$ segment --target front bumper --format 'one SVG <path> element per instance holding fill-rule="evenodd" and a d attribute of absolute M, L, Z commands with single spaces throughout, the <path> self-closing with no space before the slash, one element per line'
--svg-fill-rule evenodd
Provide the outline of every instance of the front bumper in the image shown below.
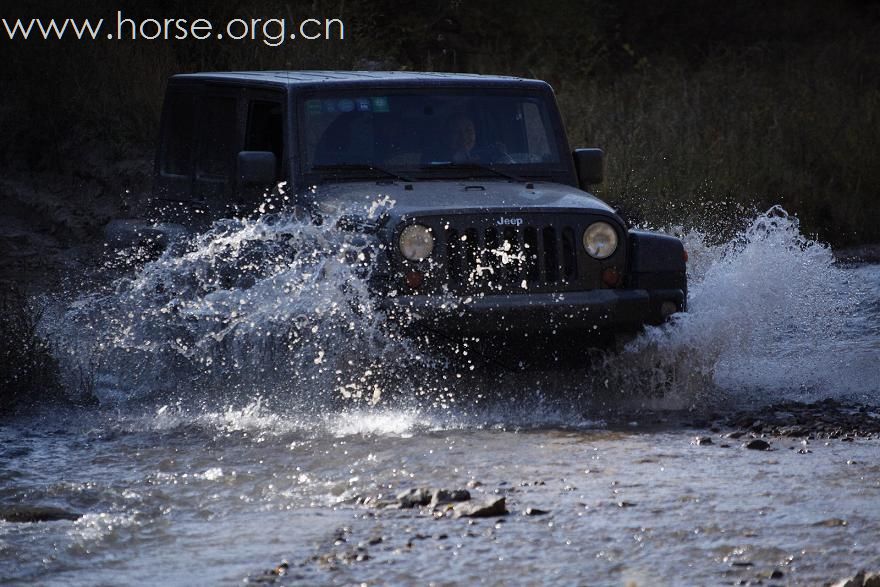
<path fill-rule="evenodd" d="M 640 289 L 600 289 L 591 291 L 556 293 L 489 295 L 460 298 L 451 296 L 410 295 L 385 298 L 380 304 L 390 318 L 406 327 L 420 327 L 460 336 L 471 336 L 501 334 L 557 334 L 561 332 L 600 333 L 633 332 L 648 324 L 661 324 L 666 318 L 663 312 L 663 302 L 672 302 L 678 311 L 685 308 L 685 293 L 679 289 L 650 290 Z"/>

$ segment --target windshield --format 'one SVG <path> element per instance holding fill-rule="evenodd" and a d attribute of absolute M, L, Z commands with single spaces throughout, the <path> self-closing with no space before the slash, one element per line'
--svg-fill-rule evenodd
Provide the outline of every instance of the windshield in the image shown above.
<path fill-rule="evenodd" d="M 500 167 L 511 176 L 526 175 L 536 172 L 536 167 L 560 167 L 559 148 L 544 99 L 538 95 L 510 95 L 480 90 L 480 94 L 433 90 L 429 92 L 409 90 L 371 93 L 334 92 L 311 95 L 301 102 L 303 169 L 306 174 L 331 172 L 388 175 L 417 175 L 445 170 L 475 172 L 497 175 Z"/>

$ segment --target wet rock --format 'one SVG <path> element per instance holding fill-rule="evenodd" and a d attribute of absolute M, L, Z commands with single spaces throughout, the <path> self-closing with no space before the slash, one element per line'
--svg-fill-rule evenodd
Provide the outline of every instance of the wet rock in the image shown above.
<path fill-rule="evenodd" d="M 745 431 L 735 431 L 725 435 L 726 438 L 734 439 L 738 439 L 744 435 L 745 435 Z"/>
<path fill-rule="evenodd" d="M 785 402 L 770 406 L 764 406 L 753 411 L 734 414 L 728 417 L 724 425 L 739 430 L 731 434 L 739 434 L 743 430 L 750 430 L 754 433 L 772 436 L 803 437 L 838 439 L 848 442 L 852 439 L 867 438 L 880 438 L 880 419 L 871 407 L 859 404 L 843 404 L 836 400 L 829 399 L 813 403 Z"/>
<path fill-rule="evenodd" d="M 482 502 L 472 501 L 460 503 L 454 507 L 454 517 L 458 518 L 463 517 L 478 518 L 502 516 L 508 514 L 506 507 L 506 497 L 498 498 Z"/>
<path fill-rule="evenodd" d="M 772 579 L 782 579 L 784 576 L 784 572 L 778 569 L 775 569 L 770 573 L 769 578 Z"/>
<path fill-rule="evenodd" d="M 14 523 L 30 523 L 60 521 L 74 521 L 82 517 L 82 514 L 68 511 L 60 508 L 49 506 L 36 506 L 20 505 L 0 509 L 0 519 Z"/>
<path fill-rule="evenodd" d="M 471 499 L 470 493 L 465 489 L 437 489 L 430 502 L 431 507 L 435 507 L 439 505 L 444 504 L 467 501 Z"/>
<path fill-rule="evenodd" d="M 833 584 L 832 587 L 880 587 L 880 573 L 873 572 L 868 574 L 864 569 L 855 574 L 854 576 L 842 579 Z"/>
<path fill-rule="evenodd" d="M 423 487 L 417 487 L 401 492 L 396 496 L 398 504 L 401 509 L 407 509 L 419 506 L 426 506 L 430 504 L 432 500 L 432 492 L 429 488 Z"/>
<path fill-rule="evenodd" d="M 617 507 L 622 508 L 635 507 L 637 504 L 630 502 L 624 501 L 620 501 L 616 503 Z"/>
<path fill-rule="evenodd" d="M 549 513 L 549 511 L 543 510 L 536 508 L 528 507 L 523 513 L 523 515 L 528 516 L 538 516 L 545 515 Z"/>
<path fill-rule="evenodd" d="M 699 446 L 711 445 L 714 443 L 710 437 L 703 436 L 699 436 L 694 438 L 690 443 Z"/>
<path fill-rule="evenodd" d="M 838 527 L 847 526 L 847 521 L 839 518 L 831 518 L 824 520 L 820 521 L 813 524 L 813 526 Z"/>
<path fill-rule="evenodd" d="M 753 439 L 743 445 L 744 448 L 752 450 L 758 450 L 765 451 L 770 449 L 770 445 L 768 442 L 761 439 Z"/>

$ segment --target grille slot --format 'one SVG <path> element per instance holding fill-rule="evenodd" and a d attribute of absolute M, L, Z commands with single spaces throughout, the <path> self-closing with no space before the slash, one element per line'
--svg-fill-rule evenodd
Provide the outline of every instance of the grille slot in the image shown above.
<path fill-rule="evenodd" d="M 523 293 L 523 281 L 527 290 L 557 289 L 573 283 L 578 277 L 578 253 L 575 227 L 569 226 L 558 227 L 550 225 L 541 224 L 502 227 L 480 225 L 449 227 L 444 232 L 445 242 L 443 263 L 446 268 L 447 285 L 450 291 L 461 294 L 468 293 Z"/>

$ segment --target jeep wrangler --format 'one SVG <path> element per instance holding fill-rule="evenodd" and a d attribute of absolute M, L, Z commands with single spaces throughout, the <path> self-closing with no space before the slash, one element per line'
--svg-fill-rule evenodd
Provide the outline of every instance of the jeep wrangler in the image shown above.
<path fill-rule="evenodd" d="M 681 241 L 670 236 L 630 229 L 614 209 L 587 191 L 602 181 L 603 153 L 600 149 L 570 149 L 552 89 L 543 81 L 510 77 L 442 73 L 278 71 L 182 74 L 169 79 L 155 169 L 153 201 L 164 223 L 192 228 L 254 208 L 272 186 L 285 185 L 295 205 L 319 219 L 364 203 L 366 197 L 384 194 L 390 202 L 375 219 L 350 214 L 338 220 L 341 229 L 359 231 L 380 243 L 370 271 L 370 286 L 389 318 L 423 338 L 446 341 L 471 337 L 485 350 L 545 352 L 547 344 L 555 348 L 602 344 L 618 333 L 634 333 L 646 324 L 659 324 L 686 307 L 686 255 Z"/>

